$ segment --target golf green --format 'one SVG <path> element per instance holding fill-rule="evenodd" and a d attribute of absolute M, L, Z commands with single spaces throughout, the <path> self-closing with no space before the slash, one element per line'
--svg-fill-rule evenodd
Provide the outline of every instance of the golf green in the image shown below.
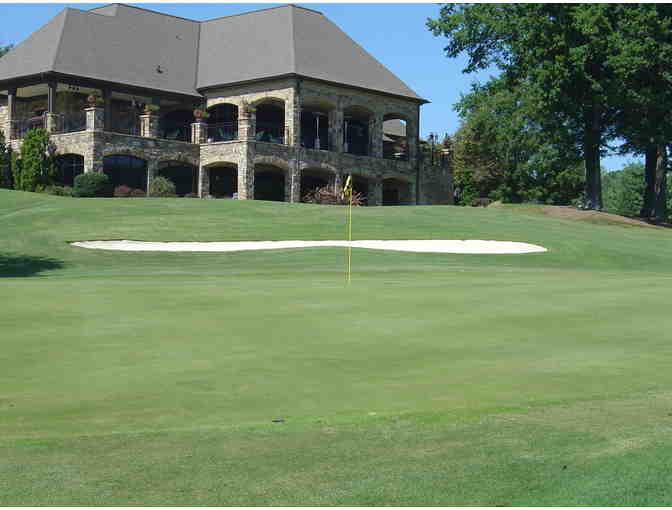
<path fill-rule="evenodd" d="M 71 247 L 69 241 L 119 239 L 152 241 L 325 240 L 344 238 L 345 210 L 341 207 L 230 200 L 164 199 L 74 199 L 0 189 L 0 506 L 382 505 L 672 506 L 672 397 L 671 230 L 548 218 L 531 205 L 480 209 L 444 206 L 356 208 L 353 221 L 354 239 L 476 239 L 526 242 L 547 247 L 549 252 L 515 255 L 466 255 L 353 250 L 353 281 L 346 285 L 344 248 L 315 248 L 225 253 L 112 252 Z"/>

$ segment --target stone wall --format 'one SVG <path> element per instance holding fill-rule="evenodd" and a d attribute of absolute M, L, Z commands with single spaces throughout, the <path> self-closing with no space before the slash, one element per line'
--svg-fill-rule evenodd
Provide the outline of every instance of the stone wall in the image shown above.
<path fill-rule="evenodd" d="M 420 165 L 420 199 L 419 201 L 421 205 L 451 205 L 454 203 L 453 190 L 453 177 L 451 168 L 447 166 L 443 167 L 439 166 L 425 165 Z"/>

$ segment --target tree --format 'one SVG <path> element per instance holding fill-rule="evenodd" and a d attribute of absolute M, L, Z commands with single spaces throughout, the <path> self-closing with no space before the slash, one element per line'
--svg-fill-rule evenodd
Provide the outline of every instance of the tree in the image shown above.
<path fill-rule="evenodd" d="M 20 170 L 14 174 L 15 189 L 26 191 L 35 191 L 52 184 L 56 173 L 51 146 L 49 140 L 49 136 L 44 129 L 31 129 L 27 131 L 20 149 L 21 158 Z"/>
<path fill-rule="evenodd" d="M 644 166 L 640 163 L 631 163 L 626 165 L 620 170 L 605 173 L 603 177 L 604 201 L 604 207 L 607 211 L 626 216 L 637 216 L 642 206 L 644 185 Z"/>
<path fill-rule="evenodd" d="M 11 43 L 10 45 L 2 46 L 0 46 L 0 58 L 10 51 L 13 47 L 13 46 Z"/>
<path fill-rule="evenodd" d="M 470 93 L 463 96 L 455 108 L 463 121 L 455 136 L 454 153 L 454 171 L 458 183 L 464 174 L 469 173 L 474 190 L 478 196 L 509 202 L 530 201 L 559 204 L 568 204 L 579 196 L 583 182 L 581 158 L 570 136 L 562 130 L 544 130 L 531 116 L 530 98 L 526 95 L 524 89 L 508 90 L 502 79 L 492 79 L 484 85 L 473 85 Z"/>
<path fill-rule="evenodd" d="M 586 208 L 601 209 L 600 153 L 613 133 L 608 129 L 613 119 L 613 98 L 619 91 L 611 70 L 605 63 L 611 52 L 609 35 L 615 31 L 613 11 L 612 4 L 490 4 L 464 5 L 447 4 L 441 7 L 439 19 L 427 21 L 428 28 L 436 35 L 444 35 L 449 40 L 444 52 L 452 58 L 465 51 L 470 59 L 463 71 L 468 73 L 494 65 L 501 69 L 503 78 L 509 89 L 524 88 L 541 126 L 553 130 L 561 128 L 572 132 L 584 160 L 585 176 Z"/>
<path fill-rule="evenodd" d="M 672 90 L 669 63 L 672 58 L 672 6 L 665 4 L 632 4 L 616 6 L 619 28 L 618 34 L 612 34 L 614 53 L 609 59 L 609 64 L 614 70 L 616 78 L 622 83 L 622 92 L 619 100 L 620 110 L 616 118 L 616 133 L 626 141 L 621 148 L 623 153 L 632 152 L 645 155 L 643 199 L 639 216 L 660 221 L 667 220 L 667 146 L 672 138 Z"/>

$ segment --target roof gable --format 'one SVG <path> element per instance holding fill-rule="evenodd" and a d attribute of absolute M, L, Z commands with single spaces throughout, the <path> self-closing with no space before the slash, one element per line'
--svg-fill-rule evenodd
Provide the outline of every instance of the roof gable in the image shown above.
<path fill-rule="evenodd" d="M 200 95 L 198 89 L 290 75 L 295 75 L 425 101 L 321 13 L 292 5 L 271 8 L 200 22 L 121 4 L 112 4 L 88 11 L 66 8 L 47 24 L 18 45 L 0 60 L 0 81 L 52 72 L 144 88 L 195 96 Z"/>
<path fill-rule="evenodd" d="M 286 75 L 296 75 L 422 100 L 419 96 L 320 12 L 292 5 L 288 5 L 202 22 L 197 88 L 205 88 Z"/>
<path fill-rule="evenodd" d="M 47 72 L 52 69 L 69 9 L 65 9 L 52 19 L 45 25 L 16 46 L 0 59 L 0 79 L 5 80 Z"/>

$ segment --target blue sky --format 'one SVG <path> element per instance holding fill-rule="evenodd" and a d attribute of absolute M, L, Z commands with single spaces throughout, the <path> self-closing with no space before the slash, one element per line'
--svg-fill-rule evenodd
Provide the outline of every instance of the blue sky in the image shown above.
<path fill-rule="evenodd" d="M 434 37 L 425 27 L 426 18 L 438 16 L 438 4 L 420 3 L 369 4 L 359 3 L 303 3 L 305 6 L 322 12 L 421 96 L 432 102 L 421 108 L 421 136 L 426 137 L 431 131 L 441 135 L 454 132 L 459 124 L 458 116 L 453 110 L 453 105 L 460 97 L 460 93 L 467 93 L 473 80 L 487 80 L 491 72 L 485 72 L 467 75 L 460 73 L 465 63 L 463 58 L 449 59 L 442 54 L 446 39 Z M 65 6 L 87 9 L 106 4 L 73 3 L 69 4 L 14 4 L 0 3 L 0 44 L 18 43 L 45 24 Z M 134 5 L 192 19 L 203 20 L 282 4 L 196 3 L 183 4 L 173 3 L 139 3 Z M 611 156 L 603 159 L 602 166 L 609 170 L 620 169 L 625 163 L 636 158 Z"/>

